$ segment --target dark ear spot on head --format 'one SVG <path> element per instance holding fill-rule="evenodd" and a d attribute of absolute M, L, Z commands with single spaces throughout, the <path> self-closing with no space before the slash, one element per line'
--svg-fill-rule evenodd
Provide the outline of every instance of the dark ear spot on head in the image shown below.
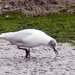
<path fill-rule="evenodd" d="M 56 45 L 56 44 L 55 40 L 51 40 L 49 43 L 50 46 L 55 47 Z"/>

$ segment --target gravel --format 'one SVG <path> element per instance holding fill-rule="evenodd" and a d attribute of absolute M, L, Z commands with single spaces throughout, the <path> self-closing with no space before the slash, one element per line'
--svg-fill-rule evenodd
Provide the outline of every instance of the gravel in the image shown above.
<path fill-rule="evenodd" d="M 18 50 L 18 49 L 15 45 L 11 45 L 10 42 L 4 40 L 0 40 L 0 75 L 75 75 L 75 46 L 69 46 L 69 43 L 58 43 L 57 50 L 58 48 L 59 56 L 56 57 L 56 56 L 53 50 L 48 47 L 44 46 L 42 46 L 31 49 L 31 57 L 29 58 L 25 58 L 25 52 L 22 50 Z"/>

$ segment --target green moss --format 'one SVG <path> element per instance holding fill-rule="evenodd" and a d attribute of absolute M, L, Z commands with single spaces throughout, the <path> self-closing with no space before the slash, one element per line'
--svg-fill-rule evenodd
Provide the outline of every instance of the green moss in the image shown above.
<path fill-rule="evenodd" d="M 72 6 L 69 8 L 74 9 L 75 9 L 75 6 Z"/>
<path fill-rule="evenodd" d="M 66 13 L 68 9 L 63 9 L 58 12 L 62 13 Z"/>
<path fill-rule="evenodd" d="M 73 46 L 75 46 L 75 43 L 70 43 L 72 44 L 67 45 L 68 47 Z"/>
<path fill-rule="evenodd" d="M 75 43 L 72 43 L 71 46 L 75 46 Z"/>
<path fill-rule="evenodd" d="M 58 11 L 62 14 L 66 13 L 64 14 L 69 13 L 66 11 L 71 10 L 75 11 L 75 6 L 71 6 L 65 9 L 60 10 Z"/>
<path fill-rule="evenodd" d="M 50 8 L 44 8 L 48 11 Z"/>
<path fill-rule="evenodd" d="M 57 41 L 62 42 L 69 42 L 69 40 L 75 40 L 75 14 L 62 14 L 58 15 L 60 14 L 55 14 L 49 15 L 45 17 L 37 16 L 39 17 L 25 17 L 23 13 L 6 13 L 8 14 L 4 14 L 0 16 L 0 33 L 6 32 L 17 31 L 23 29 L 29 28 L 33 28 L 42 30 L 48 34 L 49 35 L 57 39 Z"/>

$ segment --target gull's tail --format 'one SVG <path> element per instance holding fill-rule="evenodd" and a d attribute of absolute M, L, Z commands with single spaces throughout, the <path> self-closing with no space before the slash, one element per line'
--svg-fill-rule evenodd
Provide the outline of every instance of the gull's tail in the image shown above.
<path fill-rule="evenodd" d="M 4 35 L 5 33 L 1 34 L 0 35 L 0 39 L 4 39 L 5 36 Z"/>
<path fill-rule="evenodd" d="M 0 34 L 0 38 L 3 39 L 8 39 L 14 34 L 11 32 L 7 32 L 9 33 L 4 33 Z"/>

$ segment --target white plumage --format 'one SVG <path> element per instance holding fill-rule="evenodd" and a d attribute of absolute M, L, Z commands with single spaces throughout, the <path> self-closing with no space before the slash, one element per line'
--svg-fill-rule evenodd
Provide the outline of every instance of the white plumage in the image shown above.
<path fill-rule="evenodd" d="M 36 46 L 45 45 L 52 47 L 50 44 L 51 44 L 51 42 L 50 41 L 52 41 L 52 44 L 54 43 L 56 47 L 56 44 L 57 43 L 55 39 L 47 35 L 47 34 L 40 30 L 37 30 L 37 29 L 25 29 L 26 30 L 16 31 L 16 32 L 8 32 L 8 33 L 3 33 L 0 35 L 0 38 L 2 38 L 5 39 L 17 45 L 16 45 L 21 47 L 21 46 L 27 47 L 28 48 L 36 47 Z M 20 48 L 19 48 L 20 49 Z M 22 49 L 22 48 L 21 49 Z"/>

